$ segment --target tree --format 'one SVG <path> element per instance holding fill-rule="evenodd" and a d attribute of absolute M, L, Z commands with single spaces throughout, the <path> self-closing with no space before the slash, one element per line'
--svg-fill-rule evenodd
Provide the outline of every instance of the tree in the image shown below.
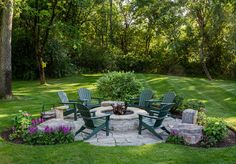
<path fill-rule="evenodd" d="M 206 75 L 209 80 L 212 80 L 212 78 L 208 70 L 206 63 L 206 54 L 205 50 L 209 43 L 208 40 L 207 32 L 206 28 L 211 12 L 211 8 L 212 6 L 210 1 L 206 0 L 202 0 L 198 1 L 194 0 L 194 1 L 188 4 L 190 13 L 195 20 L 196 20 L 198 27 L 200 39 L 200 44 L 199 49 L 200 61 L 203 69 Z"/>
<path fill-rule="evenodd" d="M 11 88 L 12 78 L 11 59 L 11 48 L 12 28 L 13 8 L 13 0 L 5 0 L 3 4 L 5 5 L 0 8 L 0 98 L 4 98 L 9 99 L 12 97 L 12 86 Z"/>

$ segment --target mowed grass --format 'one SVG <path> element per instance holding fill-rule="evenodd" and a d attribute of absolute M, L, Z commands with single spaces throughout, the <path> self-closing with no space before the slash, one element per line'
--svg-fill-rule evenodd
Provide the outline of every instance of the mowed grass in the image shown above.
<path fill-rule="evenodd" d="M 212 148 L 208 149 L 187 147 L 187 146 L 167 144 L 159 144 L 147 145 L 136 147 L 100 147 L 94 146 L 81 142 L 77 142 L 65 145 L 47 146 L 40 146 L 18 145 L 9 143 L 0 139 L 0 164 L 4 163 L 235 163 L 236 159 L 236 146 L 225 148 Z M 165 92 L 172 90 L 188 99 L 198 99 L 206 102 L 207 115 L 211 116 L 222 117 L 232 126 L 236 129 L 236 81 L 231 81 L 215 80 L 211 82 L 205 79 L 168 76 L 150 74 L 137 74 L 137 77 L 142 80 L 146 87 L 152 88 L 156 92 L 156 97 L 160 97 Z M 77 88 L 84 87 L 89 88 L 95 92 L 95 87 L 96 81 L 102 74 L 86 74 L 60 79 L 52 79 L 48 80 L 48 85 L 40 86 L 38 81 L 14 81 L 13 86 L 14 99 L 11 101 L 0 101 L 0 131 L 12 125 L 12 119 L 19 110 L 26 110 L 33 114 L 33 116 L 38 116 L 43 103 L 54 103 L 58 102 L 57 91 L 63 90 L 67 92 L 70 99 L 77 99 Z"/>

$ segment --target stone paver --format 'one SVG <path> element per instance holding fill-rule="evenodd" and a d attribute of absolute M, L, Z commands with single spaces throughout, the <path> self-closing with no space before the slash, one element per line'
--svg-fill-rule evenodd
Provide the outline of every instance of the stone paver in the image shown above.
<path fill-rule="evenodd" d="M 168 134 L 167 134 L 161 130 L 157 130 L 158 133 L 162 136 L 164 140 L 162 140 L 156 137 L 151 133 L 147 130 L 143 130 L 141 135 L 138 134 L 138 130 L 134 130 L 130 131 L 123 132 L 117 131 L 110 131 L 109 136 L 106 136 L 106 133 L 103 131 L 98 132 L 97 135 L 96 135 L 89 139 L 84 141 L 93 145 L 102 146 L 138 146 L 147 144 L 151 144 L 165 142 L 165 141 L 168 136 Z M 168 117 L 163 121 L 163 125 L 165 125 L 167 129 L 169 129 L 178 123 L 181 123 L 181 120 Z M 82 126 L 83 122 L 80 118 L 78 121 L 74 122 L 76 129 L 78 129 Z M 75 140 L 83 140 L 83 136 L 87 134 L 80 133 L 75 136 Z"/>

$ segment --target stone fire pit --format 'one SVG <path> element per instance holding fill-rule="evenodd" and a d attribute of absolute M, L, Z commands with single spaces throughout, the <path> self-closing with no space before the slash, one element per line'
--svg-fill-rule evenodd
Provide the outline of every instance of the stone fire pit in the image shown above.
<path fill-rule="evenodd" d="M 128 106 L 126 115 L 117 115 L 113 114 L 113 108 L 110 106 L 106 106 L 108 107 L 100 107 L 92 109 L 91 111 L 96 111 L 96 116 L 101 116 L 105 114 L 105 113 L 109 113 L 111 114 L 110 119 L 109 125 L 111 130 L 116 131 L 124 131 L 122 132 L 133 130 L 137 130 L 138 126 L 138 114 L 146 114 L 148 113 L 144 110 L 137 108 L 133 107 L 129 107 Z"/>

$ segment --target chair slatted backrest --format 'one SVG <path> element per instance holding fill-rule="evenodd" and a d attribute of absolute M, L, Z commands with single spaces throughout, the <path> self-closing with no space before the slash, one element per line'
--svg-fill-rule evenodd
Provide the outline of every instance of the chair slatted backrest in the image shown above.
<path fill-rule="evenodd" d="M 174 100 L 176 96 L 175 92 L 167 92 L 164 96 L 162 103 L 173 103 Z"/>
<path fill-rule="evenodd" d="M 81 115 L 81 117 L 82 117 L 86 127 L 90 129 L 91 129 L 95 127 L 92 119 L 91 118 L 91 114 L 88 108 L 85 106 L 81 104 L 77 104 L 78 111 Z"/>
<path fill-rule="evenodd" d="M 69 100 L 66 93 L 64 91 L 60 91 L 59 90 L 58 95 L 61 101 L 61 103 L 68 103 L 69 101 Z M 65 104 L 63 105 L 66 106 L 68 109 L 69 107 L 69 105 Z"/>
<path fill-rule="evenodd" d="M 140 95 L 139 100 L 139 106 L 144 107 L 145 105 L 145 101 L 148 100 L 152 99 L 154 94 L 153 94 L 152 90 L 148 89 L 144 90 L 143 90 Z"/>
<path fill-rule="evenodd" d="M 82 100 L 86 99 L 88 101 L 86 102 L 91 102 L 91 93 L 88 89 L 84 88 L 81 88 L 78 90 L 78 94 L 81 101 Z"/>
<path fill-rule="evenodd" d="M 172 107 L 174 106 L 174 103 L 171 104 L 163 105 L 160 110 L 160 113 L 158 114 L 158 118 L 162 118 L 158 120 L 157 119 L 154 125 L 154 127 L 159 127 L 160 126 L 167 115 Z"/>

